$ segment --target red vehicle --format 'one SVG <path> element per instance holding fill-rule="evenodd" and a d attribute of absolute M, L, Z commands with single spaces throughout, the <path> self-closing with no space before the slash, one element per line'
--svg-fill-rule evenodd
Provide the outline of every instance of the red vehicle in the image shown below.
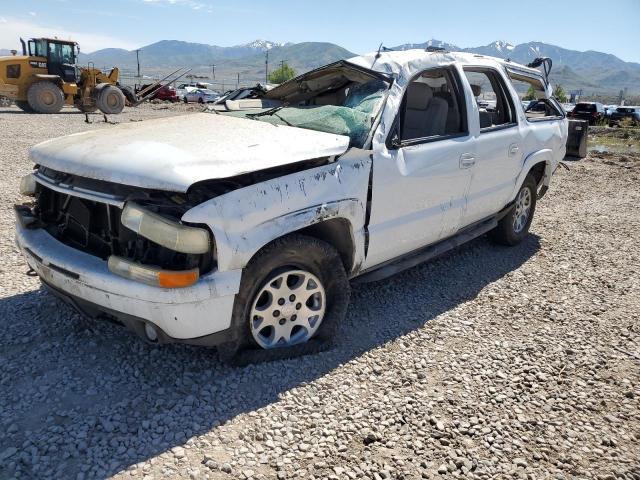
<path fill-rule="evenodd" d="M 149 99 L 168 100 L 174 102 L 179 101 L 174 87 L 169 85 L 160 86 L 156 89 L 154 93 Z M 138 91 L 143 91 L 151 85 L 143 85 Z"/>

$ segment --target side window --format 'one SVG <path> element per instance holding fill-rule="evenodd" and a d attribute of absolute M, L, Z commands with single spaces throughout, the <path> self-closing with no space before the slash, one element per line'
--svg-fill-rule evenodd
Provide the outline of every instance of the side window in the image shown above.
<path fill-rule="evenodd" d="M 457 77 L 449 69 L 439 68 L 425 71 L 416 76 L 408 85 L 401 107 L 400 118 L 401 141 L 409 141 L 423 139 L 435 140 L 441 138 L 463 134 L 467 133 L 466 114 L 464 106 L 464 98 Z"/>
<path fill-rule="evenodd" d="M 527 77 L 521 74 L 509 72 L 509 76 L 523 106 L 527 119 L 531 121 L 555 119 L 564 116 L 558 104 L 554 101 L 545 97 L 545 91 L 541 80 L 534 78 Z"/>
<path fill-rule="evenodd" d="M 474 68 L 465 68 L 464 72 L 471 86 L 479 112 L 479 116 L 481 132 L 498 127 L 509 126 L 517 124 L 517 119 L 514 105 L 510 95 L 507 90 L 502 79 L 498 73 L 492 69 Z"/>

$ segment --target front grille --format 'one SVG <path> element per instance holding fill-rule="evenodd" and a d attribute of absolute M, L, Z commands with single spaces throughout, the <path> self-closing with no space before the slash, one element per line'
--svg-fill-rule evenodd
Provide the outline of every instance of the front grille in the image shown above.
<path fill-rule="evenodd" d="M 105 260 L 111 255 L 117 255 L 142 264 L 151 265 L 170 270 L 184 270 L 198 267 L 203 274 L 212 268 L 210 255 L 195 255 L 176 252 L 161 246 L 142 237 L 122 225 L 120 221 L 122 210 L 116 206 L 59 192 L 42 185 L 38 185 L 36 205 L 32 211 L 39 221 L 39 226 L 43 228 L 51 235 L 64 244 Z"/>

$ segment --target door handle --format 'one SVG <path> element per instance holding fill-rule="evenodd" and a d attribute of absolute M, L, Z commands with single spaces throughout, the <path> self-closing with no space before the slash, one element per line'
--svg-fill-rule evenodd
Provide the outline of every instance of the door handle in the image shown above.
<path fill-rule="evenodd" d="M 466 154 L 462 154 L 460 158 L 459 163 L 460 168 L 464 169 L 472 167 L 475 163 L 475 159 L 474 155 L 469 153 L 464 153 Z"/>
<path fill-rule="evenodd" d="M 509 153 L 509 156 L 515 156 L 519 150 L 519 146 L 517 144 L 513 144 L 511 145 L 510 145 L 508 153 Z"/>

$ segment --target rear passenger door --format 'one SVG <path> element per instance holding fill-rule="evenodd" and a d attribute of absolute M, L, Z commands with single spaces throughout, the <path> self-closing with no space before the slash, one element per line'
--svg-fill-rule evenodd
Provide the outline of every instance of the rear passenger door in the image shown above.
<path fill-rule="evenodd" d="M 467 200 L 466 209 L 463 215 L 463 226 L 469 225 L 497 213 L 510 201 L 509 197 L 513 191 L 514 183 L 520 171 L 522 160 L 521 133 L 518 127 L 518 118 L 513 98 L 509 91 L 504 77 L 498 70 L 491 67 L 464 67 L 463 71 L 475 100 L 474 109 L 470 116 L 470 127 L 475 137 L 475 164 L 472 169 L 472 175 Z"/>
<path fill-rule="evenodd" d="M 422 71 L 410 81 L 400 102 L 400 107 L 383 145 L 374 145 L 371 210 L 369 225 L 369 244 L 365 268 L 379 264 L 454 234 L 459 228 L 467 190 L 470 180 L 470 169 L 473 159 L 471 139 L 467 124 L 467 106 L 459 74 L 454 68 L 438 68 Z M 388 106 L 397 102 L 387 102 L 387 108 L 398 108 Z"/>

